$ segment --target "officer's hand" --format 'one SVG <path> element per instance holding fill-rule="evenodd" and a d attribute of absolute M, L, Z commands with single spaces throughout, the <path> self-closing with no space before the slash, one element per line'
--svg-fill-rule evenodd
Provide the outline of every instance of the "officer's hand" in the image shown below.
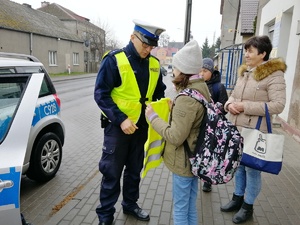
<path fill-rule="evenodd" d="M 138 127 L 128 118 L 122 122 L 120 126 L 121 126 L 122 131 L 126 134 L 133 134 Z"/>

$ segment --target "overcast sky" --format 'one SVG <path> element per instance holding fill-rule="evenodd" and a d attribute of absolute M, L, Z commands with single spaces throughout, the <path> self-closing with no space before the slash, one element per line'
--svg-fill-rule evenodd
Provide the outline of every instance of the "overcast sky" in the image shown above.
<path fill-rule="evenodd" d="M 124 46 L 128 43 L 130 35 L 133 30 L 134 25 L 132 21 L 134 19 L 138 19 L 143 20 L 166 29 L 166 33 L 169 34 L 171 41 L 183 41 L 184 37 L 184 29 L 186 8 L 187 0 L 79 0 L 54 0 L 49 3 L 56 3 L 70 10 L 79 15 L 90 19 L 90 22 L 97 24 L 98 20 L 103 24 L 107 24 L 109 28 L 114 34 L 116 39 L 120 41 Z M 221 0 L 192 0 L 192 16 L 191 29 L 194 39 L 198 41 L 201 47 L 207 36 L 210 46 L 220 35 L 221 20 L 220 9 L 220 4 Z M 42 0 L 13 0 L 13 1 L 21 4 L 26 3 L 31 5 L 35 9 L 41 7 Z"/>

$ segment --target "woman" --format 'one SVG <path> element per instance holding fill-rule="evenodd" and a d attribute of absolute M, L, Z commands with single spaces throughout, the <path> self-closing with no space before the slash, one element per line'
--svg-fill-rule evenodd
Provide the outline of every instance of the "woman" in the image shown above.
<path fill-rule="evenodd" d="M 198 225 L 197 210 L 196 202 L 198 190 L 198 182 L 199 178 L 193 176 L 191 172 L 189 159 L 184 150 L 183 144 L 186 139 L 191 149 L 195 149 L 195 144 L 203 117 L 205 109 L 201 103 L 191 97 L 182 95 L 177 97 L 172 107 L 169 122 L 168 124 L 158 116 L 149 104 L 146 109 L 146 115 L 152 126 L 166 141 L 165 149 L 163 156 L 164 162 L 167 167 L 173 174 L 173 216 L 175 225 Z M 174 74 L 174 78 L 173 82 L 177 91 L 180 91 L 186 88 L 190 88 L 195 89 L 201 93 L 207 99 L 211 98 L 205 80 L 199 74 L 202 64 L 202 55 L 201 50 L 197 42 L 194 40 L 189 42 L 180 50 L 176 53 L 173 59 Z"/>
<path fill-rule="evenodd" d="M 267 103 L 270 115 L 274 114 L 278 114 L 282 112 L 285 106 L 286 98 L 286 88 L 284 76 L 287 66 L 281 59 L 268 59 L 273 46 L 268 36 L 254 36 L 247 41 L 244 46 L 245 52 L 245 64 L 239 68 L 239 77 L 232 93 L 225 105 L 225 109 L 228 113 L 229 118 L 239 129 L 243 127 L 251 128 L 255 128 L 259 116 L 263 116 L 263 121 L 260 128 L 260 131 L 267 132 L 267 128 L 265 118 L 265 103 Z M 253 205 L 261 190 L 261 171 L 257 170 L 241 165 L 237 169 L 235 176 L 235 188 L 232 199 L 229 203 L 221 207 L 221 211 L 228 212 L 239 210 L 233 217 L 233 222 L 237 224 L 245 222 L 253 216 Z"/>

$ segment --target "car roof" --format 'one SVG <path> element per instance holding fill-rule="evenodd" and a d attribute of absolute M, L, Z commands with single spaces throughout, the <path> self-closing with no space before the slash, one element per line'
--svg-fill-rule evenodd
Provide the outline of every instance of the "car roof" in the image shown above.
<path fill-rule="evenodd" d="M 0 56 L 0 67 L 10 67 L 27 66 L 43 66 L 43 64 L 39 62 L 34 62 L 21 60 L 15 59 L 1 58 Z"/>
<path fill-rule="evenodd" d="M 0 52 L 0 67 L 10 67 L 15 66 L 13 67 L 20 66 L 43 66 L 43 65 L 36 57 L 29 55 L 13 53 Z"/>

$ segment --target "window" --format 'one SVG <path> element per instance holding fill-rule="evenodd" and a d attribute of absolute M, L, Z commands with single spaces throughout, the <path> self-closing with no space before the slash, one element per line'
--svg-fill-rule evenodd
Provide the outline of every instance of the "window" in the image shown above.
<path fill-rule="evenodd" d="M 273 42 L 274 30 L 275 25 L 273 24 L 272 24 L 268 26 L 268 35 L 271 41 L 272 42 Z"/>
<path fill-rule="evenodd" d="M 49 65 L 52 66 L 50 65 L 54 66 L 52 65 L 57 65 L 57 52 L 55 51 L 49 51 Z"/>
<path fill-rule="evenodd" d="M 0 77 L 0 144 L 3 140 L 3 139 L 8 131 L 12 120 L 17 109 L 22 96 L 23 91 L 25 90 L 24 88 L 28 80 L 28 77 L 10 78 L 12 77 Z"/>
<path fill-rule="evenodd" d="M 79 53 L 73 53 L 73 65 L 79 65 Z"/>

